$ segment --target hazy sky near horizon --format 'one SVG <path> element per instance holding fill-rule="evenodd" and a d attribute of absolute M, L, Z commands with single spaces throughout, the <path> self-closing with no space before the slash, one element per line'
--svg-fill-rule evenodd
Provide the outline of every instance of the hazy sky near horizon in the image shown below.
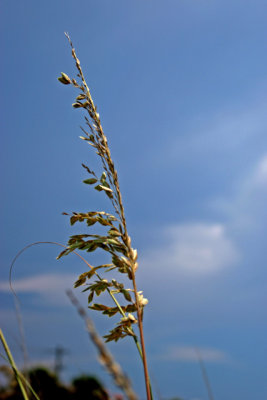
<path fill-rule="evenodd" d="M 71 227 L 61 211 L 88 211 L 110 207 L 102 196 L 81 183 L 87 176 L 80 164 L 84 162 L 92 168 L 101 169 L 91 148 L 79 139 L 82 113 L 70 107 L 77 94 L 72 88 L 59 84 L 57 79 L 61 71 L 73 77 L 76 73 L 64 30 L 70 34 L 99 112 L 119 174 L 129 231 L 139 254 L 138 284 L 149 301 L 145 317 L 145 330 L 151 374 L 163 397 L 179 396 L 188 400 L 207 400 L 207 395 L 195 353 L 198 347 L 206 366 L 216 400 L 261 400 L 267 396 L 266 363 L 267 223 L 267 41 L 267 3 L 260 0 L 190 0 L 78 1 L 62 0 L 45 2 L 2 0 L 0 4 L 1 80 L 1 209 L 0 322 L 16 358 L 20 360 L 19 333 L 8 283 L 9 267 L 13 256 L 27 244 L 40 240 L 65 243 L 73 232 L 85 233 L 85 226 Z M 84 327 L 64 294 L 85 267 L 72 255 L 56 262 L 58 248 L 46 245 L 31 248 L 18 259 L 13 275 L 14 287 L 20 299 L 30 362 L 54 362 L 50 350 L 59 343 L 67 349 L 64 375 L 66 379 L 82 372 L 96 374 L 111 387 L 109 379 L 97 364 L 93 347 L 88 341 Z M 133 343 L 127 339 L 110 347 L 131 377 L 140 396 L 145 396 L 142 373 Z M 111 321 L 90 311 L 99 331 L 104 334 L 113 326 Z M 101 255 L 89 255 L 88 260 L 96 266 Z M 86 295 L 80 295 L 80 299 L 86 307 Z"/>

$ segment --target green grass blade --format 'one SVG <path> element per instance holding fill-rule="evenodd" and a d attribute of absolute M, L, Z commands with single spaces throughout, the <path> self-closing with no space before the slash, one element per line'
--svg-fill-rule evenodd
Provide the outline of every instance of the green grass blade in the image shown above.
<path fill-rule="evenodd" d="M 21 374 L 19 373 L 12 355 L 4 336 L 2 331 L 0 328 L 0 339 L 4 348 L 5 352 L 7 356 L 8 361 L 10 364 L 13 370 L 19 386 L 24 400 L 29 400 L 29 398 L 26 391 L 21 378 Z"/>

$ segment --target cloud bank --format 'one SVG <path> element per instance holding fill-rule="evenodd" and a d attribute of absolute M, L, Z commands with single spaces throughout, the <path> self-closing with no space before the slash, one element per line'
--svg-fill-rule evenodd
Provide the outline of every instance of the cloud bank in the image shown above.
<path fill-rule="evenodd" d="M 45 274 L 36 275 L 14 280 L 14 282 L 12 282 L 12 286 L 16 294 L 32 294 L 39 295 L 42 299 L 51 304 L 55 304 L 60 305 L 68 303 L 67 297 L 65 293 L 66 289 L 72 288 L 74 282 L 77 278 L 77 275 L 73 274 L 57 274 L 49 273 Z M 5 282 L 0 282 L 0 291 L 7 293 L 11 293 L 10 285 L 8 281 L 3 281 Z"/>
<path fill-rule="evenodd" d="M 185 274 L 209 274 L 221 270 L 234 264 L 239 260 L 239 254 L 234 244 L 227 235 L 224 224 L 192 223 L 186 224 L 178 224 L 165 228 L 165 236 L 167 240 L 165 244 L 149 252 L 143 261 L 147 265 L 155 266 L 156 265 L 164 265 L 173 271 L 177 270 Z"/>
<path fill-rule="evenodd" d="M 50 273 L 48 274 L 42 274 L 23 278 L 15 280 L 12 285 L 14 289 L 17 293 L 35 293 L 44 294 L 64 290 L 72 285 L 77 276 L 73 274 L 56 274 Z M 0 290 L 4 292 L 10 292 L 10 286 L 8 281 L 0 283 Z"/>
<path fill-rule="evenodd" d="M 217 363 L 221 363 L 226 362 L 229 357 L 223 352 L 221 350 L 213 348 L 208 348 L 204 347 L 202 348 L 198 348 L 191 346 L 171 346 L 163 356 L 162 354 L 162 359 L 170 361 L 194 362 L 199 362 L 199 359 L 206 362 Z"/>

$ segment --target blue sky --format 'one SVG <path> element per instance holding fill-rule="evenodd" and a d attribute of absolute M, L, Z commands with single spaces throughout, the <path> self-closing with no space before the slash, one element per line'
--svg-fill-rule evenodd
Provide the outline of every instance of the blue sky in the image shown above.
<path fill-rule="evenodd" d="M 14 255 L 26 244 L 39 240 L 66 242 L 69 235 L 84 228 L 73 229 L 61 212 L 106 209 L 108 205 L 100 194 L 93 192 L 81 182 L 87 176 L 79 164 L 84 163 L 99 168 L 93 153 L 79 138 L 83 115 L 71 107 L 75 94 L 74 90 L 59 84 L 57 78 L 62 71 L 74 77 L 75 71 L 64 30 L 71 35 L 101 117 L 119 174 L 130 234 L 139 254 L 138 284 L 149 301 L 145 318 L 145 330 L 151 374 L 163 397 L 180 396 L 189 400 L 208 399 L 194 351 L 197 346 L 205 363 L 216 400 L 261 400 L 267 396 L 266 373 L 266 271 L 267 132 L 267 101 L 266 2 L 258 0 L 250 1 L 171 0 L 159 1 L 68 1 L 46 2 L 1 0 L 1 61 L 1 187 L 1 324 L 16 357 L 20 361 L 19 338 L 12 297 L 8 288 L 9 265 Z M 110 386 L 110 381 L 97 364 L 93 347 L 88 341 L 83 325 L 63 292 L 85 268 L 72 256 L 56 262 L 58 249 L 50 246 L 39 246 L 26 251 L 17 262 L 14 272 L 14 287 L 20 299 L 29 354 L 32 362 L 53 361 L 47 350 L 59 343 L 71 351 L 66 358 L 65 378 L 84 372 L 101 374 L 102 380 Z M 140 396 L 145 396 L 140 364 L 131 341 L 126 340 L 110 348 L 131 377 Z M 98 329 L 103 334 L 111 327 L 110 322 L 91 312 Z M 97 254 L 88 260 L 96 264 L 102 256 Z M 85 307 L 87 296 L 79 296 Z"/>

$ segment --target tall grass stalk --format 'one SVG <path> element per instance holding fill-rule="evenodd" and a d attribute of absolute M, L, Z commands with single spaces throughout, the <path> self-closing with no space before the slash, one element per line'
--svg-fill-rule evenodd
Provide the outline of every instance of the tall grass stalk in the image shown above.
<path fill-rule="evenodd" d="M 143 329 L 143 315 L 144 307 L 148 302 L 137 288 L 136 281 L 136 272 L 138 267 L 137 256 L 137 250 L 133 249 L 127 228 L 124 208 L 119 184 L 118 175 L 113 162 L 107 140 L 102 127 L 99 114 L 94 103 L 88 86 L 84 77 L 82 69 L 69 35 L 65 34 L 70 44 L 77 71 L 78 82 L 64 73 L 57 79 L 63 84 L 73 86 L 80 91 L 72 106 L 76 109 L 83 109 L 86 113 L 85 122 L 89 131 L 81 128 L 84 134 L 81 138 L 95 149 L 97 156 L 100 158 L 103 170 L 102 174 L 99 176 L 86 165 L 81 164 L 89 174 L 91 178 L 84 180 L 84 184 L 93 185 L 96 190 L 105 194 L 111 202 L 115 215 L 102 211 L 92 211 L 85 213 L 73 212 L 70 217 L 71 226 L 78 222 L 86 222 L 87 226 L 99 224 L 109 229 L 106 235 L 90 234 L 74 235 L 70 237 L 67 248 L 60 253 L 59 258 L 77 250 L 92 252 L 98 248 L 110 253 L 112 263 L 100 265 L 80 275 L 74 286 L 86 285 L 85 291 L 89 291 L 88 303 L 91 304 L 93 298 L 106 291 L 111 295 L 117 307 L 109 307 L 103 304 L 93 304 L 89 307 L 111 317 L 119 312 L 123 316 L 113 329 L 105 337 L 107 342 L 116 341 L 127 336 L 133 337 L 142 359 L 146 387 L 147 399 L 152 400 L 152 395 L 149 377 Z M 108 272 L 114 270 L 127 276 L 132 283 L 132 289 L 125 289 L 124 285 L 113 279 L 96 280 L 93 284 L 89 282 L 93 276 L 99 277 L 96 271 L 101 268 Z M 115 294 L 121 294 L 128 305 L 121 305 Z M 133 324 L 138 324 L 141 349 L 138 338 L 133 329 Z M 133 314 L 137 314 L 137 320 Z M 134 299 L 130 294 L 133 293 Z"/>
<path fill-rule="evenodd" d="M 0 330 L 0 340 L 2 344 L 6 354 L 8 361 L 10 364 L 13 370 L 17 381 L 21 391 L 24 400 L 29 400 L 29 398 L 24 386 L 22 382 L 22 379 L 19 373 L 16 365 L 11 352 L 6 341 L 3 333 L 1 329 Z"/>

